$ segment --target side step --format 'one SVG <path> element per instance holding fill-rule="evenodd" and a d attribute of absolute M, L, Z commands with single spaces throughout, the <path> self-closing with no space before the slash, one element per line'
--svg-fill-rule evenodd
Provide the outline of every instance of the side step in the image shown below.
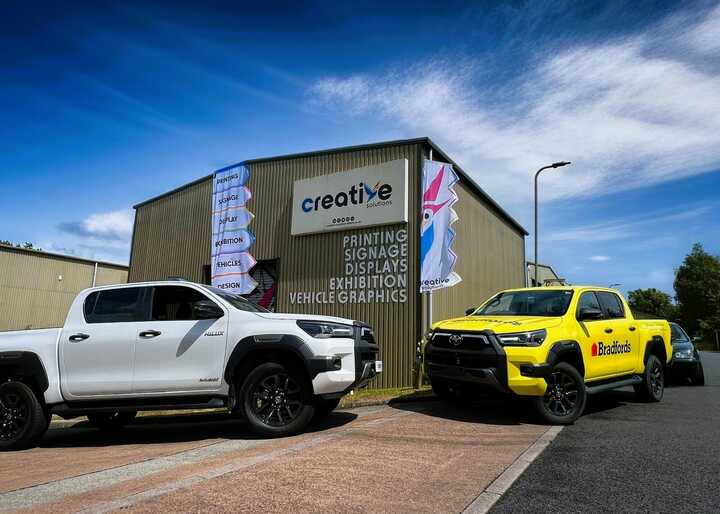
<path fill-rule="evenodd" d="M 642 382 L 642 378 L 639 376 L 634 376 L 629 378 L 617 381 L 614 381 L 598 385 L 586 387 L 586 392 L 591 395 L 619 388 L 638 384 Z"/>
<path fill-rule="evenodd" d="M 66 403 L 54 405 L 50 408 L 51 412 L 66 419 L 91 414 L 111 413 L 118 411 L 144 411 L 167 410 L 208 409 L 227 408 L 227 402 L 221 398 L 189 398 L 179 399 L 164 399 L 160 398 L 130 401 L 81 402 Z"/>

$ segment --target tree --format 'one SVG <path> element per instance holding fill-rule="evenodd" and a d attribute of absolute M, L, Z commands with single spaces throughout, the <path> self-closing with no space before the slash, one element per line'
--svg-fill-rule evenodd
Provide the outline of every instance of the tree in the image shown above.
<path fill-rule="evenodd" d="M 696 243 L 681 265 L 677 270 L 674 285 L 681 320 L 684 327 L 692 334 L 702 333 L 705 337 L 712 338 L 713 330 L 720 330 L 720 258 L 707 253 L 700 244 Z"/>
<path fill-rule="evenodd" d="M 677 317 L 677 307 L 673 305 L 671 296 L 655 288 L 639 289 L 628 292 L 628 302 L 633 312 L 655 316 L 662 319 L 675 320 Z"/>

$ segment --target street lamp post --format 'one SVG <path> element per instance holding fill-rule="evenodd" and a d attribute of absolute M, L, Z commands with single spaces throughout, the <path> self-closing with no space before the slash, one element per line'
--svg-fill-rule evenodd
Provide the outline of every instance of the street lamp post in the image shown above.
<path fill-rule="evenodd" d="M 547 169 L 562 167 L 571 164 L 569 161 L 561 161 L 542 167 L 536 172 L 534 182 L 534 257 L 534 276 L 535 286 L 538 287 L 538 178 L 541 172 Z"/>

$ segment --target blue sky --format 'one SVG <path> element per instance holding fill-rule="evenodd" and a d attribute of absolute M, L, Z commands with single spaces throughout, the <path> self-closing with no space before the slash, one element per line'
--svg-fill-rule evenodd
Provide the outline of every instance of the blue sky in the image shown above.
<path fill-rule="evenodd" d="M 573 283 L 622 284 L 622 290 L 653 286 L 672 293 L 673 270 L 697 240 L 713 253 L 720 253 L 720 13 L 718 2 L 483 2 L 401 3 L 273 2 L 262 8 L 231 2 L 122 2 L 8 6 L 0 36 L 3 48 L 0 105 L 4 118 L 0 130 L 0 189 L 3 193 L 0 239 L 33 242 L 49 250 L 126 263 L 133 216 L 131 205 L 243 159 L 402 138 L 431 136 L 525 227 L 532 228 L 532 174 L 539 166 L 560 159 L 572 160 L 572 166 L 542 175 L 540 258 Z"/>

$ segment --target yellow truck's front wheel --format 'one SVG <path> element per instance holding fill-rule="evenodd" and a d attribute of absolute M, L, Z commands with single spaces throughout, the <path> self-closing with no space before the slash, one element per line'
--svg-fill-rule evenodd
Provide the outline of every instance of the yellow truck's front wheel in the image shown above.
<path fill-rule="evenodd" d="M 543 420 L 549 424 L 558 425 L 572 424 L 582 413 L 585 406 L 587 394 L 583 378 L 575 367 L 565 362 L 560 362 L 552 368 L 547 378 L 547 386 L 545 394 L 532 399 L 535 409 Z"/>

